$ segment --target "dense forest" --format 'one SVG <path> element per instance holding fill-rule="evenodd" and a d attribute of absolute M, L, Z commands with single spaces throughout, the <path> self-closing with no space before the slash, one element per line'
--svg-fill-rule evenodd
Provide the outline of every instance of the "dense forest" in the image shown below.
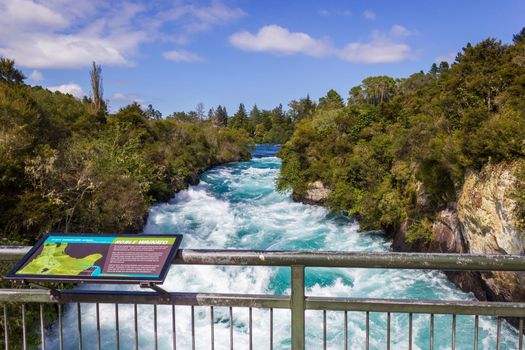
<path fill-rule="evenodd" d="M 278 187 L 282 189 L 292 189 L 295 199 L 303 199 L 311 183 L 319 181 L 330 191 L 325 203 L 328 207 L 357 217 L 363 229 L 385 229 L 391 233 L 404 223 L 409 223 L 407 240 L 428 243 L 431 239 L 430 225 L 436 213 L 454 202 L 468 171 L 479 171 L 484 165 L 503 162 L 518 162 L 521 166 L 514 195 L 522 228 L 525 221 L 525 54 L 525 28 L 509 44 L 490 38 L 475 45 L 466 44 L 451 66 L 446 62 L 433 65 L 427 73 L 422 71 L 403 79 L 396 79 L 386 76 L 375 76 L 364 79 L 360 85 L 350 89 L 347 102 L 335 91 L 331 90 L 314 108 L 303 114 L 290 141 L 285 144 L 279 154 L 283 161 Z"/>
<path fill-rule="evenodd" d="M 154 201 L 166 200 L 174 193 L 197 181 L 201 172 L 216 164 L 249 158 L 253 139 L 243 130 L 215 124 L 212 120 L 183 120 L 174 116 L 163 118 L 151 105 L 145 109 L 135 102 L 110 114 L 103 98 L 101 68 L 94 64 L 91 73 L 92 97 L 80 100 L 68 95 L 24 84 L 24 77 L 12 60 L 1 58 L 0 63 L 0 230 L 3 244 L 32 244 L 43 233 L 51 230 L 71 232 L 104 232 L 137 231 L 141 229 L 149 207 Z"/>

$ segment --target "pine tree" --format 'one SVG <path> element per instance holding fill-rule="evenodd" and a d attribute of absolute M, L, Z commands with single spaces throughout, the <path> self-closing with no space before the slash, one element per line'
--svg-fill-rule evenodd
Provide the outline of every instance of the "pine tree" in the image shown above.
<path fill-rule="evenodd" d="M 228 125 L 228 116 L 226 108 L 219 105 L 217 108 L 215 115 L 215 117 L 217 121 L 217 125 L 220 127 L 224 127 Z"/>

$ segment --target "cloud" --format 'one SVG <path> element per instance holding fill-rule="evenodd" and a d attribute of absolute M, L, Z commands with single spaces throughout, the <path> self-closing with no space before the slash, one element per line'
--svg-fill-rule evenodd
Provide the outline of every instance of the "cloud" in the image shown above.
<path fill-rule="evenodd" d="M 65 94 L 70 94 L 79 99 L 83 98 L 86 95 L 83 90 L 81 86 L 75 83 L 67 83 L 69 84 L 64 84 L 57 86 L 55 86 L 47 87 L 48 90 L 53 91 L 58 91 Z"/>
<path fill-rule="evenodd" d="M 139 95 L 131 93 L 115 93 L 111 98 L 112 101 L 118 102 L 122 102 L 127 103 L 136 102 L 142 105 L 144 101 L 143 100 Z"/>
<path fill-rule="evenodd" d="M 326 39 L 316 39 L 303 32 L 291 32 L 287 29 L 276 25 L 268 25 L 263 27 L 255 34 L 244 31 L 233 34 L 229 39 L 232 45 L 244 51 L 263 52 L 286 55 L 297 54 L 302 54 L 315 57 L 334 56 L 342 60 L 355 63 L 391 63 L 403 61 L 414 57 L 414 53 L 410 46 L 401 40 L 413 34 L 401 25 L 394 25 L 386 34 L 376 31 L 372 32 L 371 40 L 364 42 L 351 42 L 340 48 L 333 47 Z"/>
<path fill-rule="evenodd" d="M 455 53 L 449 53 L 449 54 L 436 57 L 434 61 L 436 63 L 440 63 L 444 61 L 449 62 L 447 63 L 452 63 L 455 61 L 457 54 Z"/>
<path fill-rule="evenodd" d="M 44 80 L 44 76 L 43 75 L 40 71 L 36 70 L 34 70 L 30 73 L 29 78 L 31 80 L 36 81 L 40 81 Z"/>
<path fill-rule="evenodd" d="M 382 39 L 375 39 L 369 42 L 361 43 L 357 42 L 348 44 L 339 52 L 338 57 L 346 61 L 357 63 L 391 63 L 403 61 L 408 59 L 411 57 L 412 51 L 409 45 L 402 43 L 397 43 Z"/>
<path fill-rule="evenodd" d="M 331 11 L 324 9 L 323 9 L 319 11 L 319 14 L 324 17 L 327 17 L 332 15 L 345 16 L 350 16 L 353 14 L 352 11 L 348 10 L 343 10 Z"/>
<path fill-rule="evenodd" d="M 185 50 L 171 50 L 173 51 L 164 52 L 163 55 L 166 59 L 177 62 L 183 62 L 190 63 L 201 62 L 205 60 L 202 57 L 198 55 Z"/>
<path fill-rule="evenodd" d="M 367 42 L 351 42 L 338 52 L 338 57 L 343 60 L 355 63 L 393 63 L 407 60 L 415 56 L 413 51 L 409 45 L 399 40 L 413 34 L 404 27 L 400 25 L 393 25 L 390 30 L 386 34 L 376 31 L 372 32 L 372 39 Z"/>
<path fill-rule="evenodd" d="M 365 10 L 363 13 L 363 17 L 368 20 L 372 20 L 376 19 L 376 13 L 370 10 Z"/>
<path fill-rule="evenodd" d="M 178 5 L 159 14 L 158 19 L 161 23 L 179 28 L 176 34 L 167 35 L 166 39 L 182 44 L 186 44 L 189 40 L 190 36 L 196 33 L 207 31 L 216 26 L 228 24 L 245 16 L 245 12 L 239 8 L 229 6 L 217 0 L 213 0 L 210 5 L 182 4 Z"/>
<path fill-rule="evenodd" d="M 246 31 L 241 31 L 230 36 L 229 40 L 232 45 L 244 51 L 267 52 L 284 55 L 297 54 L 303 54 L 316 57 L 324 56 L 330 54 L 332 50 L 330 44 L 326 40 L 314 39 L 305 33 L 299 32 L 291 32 L 287 29 L 277 25 L 268 25 L 261 28 L 256 34 L 252 34 Z"/>
<path fill-rule="evenodd" d="M 182 42 L 188 42 L 191 33 L 207 31 L 218 25 L 228 23 L 245 15 L 241 9 L 225 5 L 221 1 L 213 0 L 207 5 L 196 5 L 178 1 L 162 3 L 144 1 L 140 2 L 131 2 L 127 0 L 116 0 L 109 2 L 105 0 L 78 1 L 74 0 L 0 0 L 0 55 L 14 59 L 18 65 L 34 69 L 51 68 L 79 68 L 89 66 L 92 61 L 105 65 L 134 65 L 133 60 L 142 45 L 149 42 L 170 40 Z"/>

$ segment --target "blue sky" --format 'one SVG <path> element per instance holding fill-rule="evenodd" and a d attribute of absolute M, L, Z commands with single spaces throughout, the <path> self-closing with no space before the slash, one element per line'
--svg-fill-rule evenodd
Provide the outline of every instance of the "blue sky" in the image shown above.
<path fill-rule="evenodd" d="M 156 1 L 0 0 L 0 56 L 12 58 L 29 78 L 27 82 L 80 96 L 89 93 L 89 66 L 94 59 L 103 66 L 104 96 L 113 111 L 135 100 L 144 105 L 151 103 L 165 115 L 182 110 L 193 110 L 198 103 L 203 103 L 207 109 L 222 104 L 233 114 L 241 101 L 249 107 L 256 103 L 260 108 L 271 108 L 309 94 L 316 100 L 333 87 L 346 98 L 349 89 L 369 75 L 407 76 L 420 70 L 427 70 L 434 61 L 451 60 L 467 42 L 475 43 L 487 37 L 494 37 L 508 43 L 525 24 L 525 0 L 483 1 L 444 1 L 434 2 L 412 1 L 288 1 L 266 0 Z"/>

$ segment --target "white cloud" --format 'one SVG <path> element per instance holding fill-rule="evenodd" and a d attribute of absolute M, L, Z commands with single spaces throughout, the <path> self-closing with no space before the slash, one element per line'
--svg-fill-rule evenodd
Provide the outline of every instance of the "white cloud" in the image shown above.
<path fill-rule="evenodd" d="M 30 73 L 29 78 L 31 80 L 36 81 L 40 81 L 44 80 L 44 76 L 43 75 L 40 71 L 36 70 L 34 70 Z"/>
<path fill-rule="evenodd" d="M 363 13 L 363 17 L 368 20 L 372 20 L 376 19 L 376 13 L 370 10 L 365 10 Z"/>
<path fill-rule="evenodd" d="M 397 43 L 383 39 L 373 39 L 372 41 L 364 43 L 357 42 L 348 44 L 339 52 L 338 56 L 344 60 L 355 63 L 391 63 L 403 61 L 409 59 L 412 55 L 412 50 L 407 44 L 401 43 Z"/>
<path fill-rule="evenodd" d="M 390 34 L 393 36 L 404 37 L 412 35 L 413 33 L 405 28 L 405 27 L 396 24 L 391 27 Z"/>
<path fill-rule="evenodd" d="M 305 33 L 297 32 L 291 32 L 287 29 L 276 25 L 268 25 L 263 27 L 255 34 L 244 31 L 233 34 L 230 38 L 230 43 L 234 46 L 245 51 L 264 52 L 287 55 L 294 54 L 302 54 L 315 57 L 328 56 L 334 56 L 346 61 L 357 63 L 390 63 L 403 61 L 414 57 L 414 53 L 410 46 L 401 40 L 412 33 L 401 25 L 394 25 L 387 33 L 373 32 L 371 40 L 364 42 L 350 42 L 342 48 L 333 47 L 326 39 L 315 39 Z"/>
<path fill-rule="evenodd" d="M 242 50 L 258 52 L 268 52 L 285 55 L 296 54 L 303 54 L 316 57 L 323 56 L 330 54 L 332 50 L 331 46 L 326 40 L 314 39 L 305 33 L 299 32 L 291 32 L 287 29 L 276 25 L 268 25 L 261 28 L 256 34 L 252 34 L 246 31 L 241 31 L 230 36 L 229 40 L 232 45 Z"/>
<path fill-rule="evenodd" d="M 452 63 L 455 61 L 457 54 L 455 53 L 449 53 L 449 54 L 436 57 L 434 61 L 436 63 L 440 63 L 444 61 L 449 62 L 447 63 Z"/>
<path fill-rule="evenodd" d="M 219 1 L 214 1 L 208 6 L 201 6 L 193 4 L 185 4 L 175 7 L 171 10 L 164 13 L 161 17 L 163 20 L 170 21 L 176 21 L 184 18 L 183 28 L 189 32 L 198 32 L 210 29 L 210 27 L 217 25 L 225 24 L 243 17 L 246 14 L 240 8 L 230 7 Z"/>
<path fill-rule="evenodd" d="M 52 86 L 47 88 L 48 90 L 53 91 L 58 91 L 65 94 L 70 94 L 77 98 L 81 99 L 82 98 L 86 95 L 83 90 L 81 86 L 75 83 L 67 83 L 69 84 L 64 84 L 57 86 Z"/>
<path fill-rule="evenodd" d="M 136 102 L 142 105 L 144 101 L 143 100 L 140 96 L 130 93 L 115 93 L 110 99 L 116 102 L 120 102 L 127 103 Z"/>
<path fill-rule="evenodd" d="M 241 9 L 224 5 L 221 1 L 213 0 L 207 5 L 195 5 L 177 1 L 165 3 L 149 2 L 130 2 L 126 0 L 116 0 L 109 2 L 105 0 L 75 1 L 71 0 L 0 0 L 0 55 L 14 59 L 18 65 L 34 69 L 49 68 L 77 68 L 89 66 L 92 61 L 105 65 L 133 65 L 133 59 L 137 54 L 142 44 L 154 41 L 170 40 L 188 43 L 190 33 L 206 31 L 217 25 L 228 23 L 245 15 Z"/>
<path fill-rule="evenodd" d="M 201 62 L 205 60 L 200 56 L 194 53 L 184 50 L 171 50 L 173 51 L 168 51 L 163 53 L 164 58 L 165 58 L 172 61 L 179 62 L 183 62 L 190 63 Z"/>

